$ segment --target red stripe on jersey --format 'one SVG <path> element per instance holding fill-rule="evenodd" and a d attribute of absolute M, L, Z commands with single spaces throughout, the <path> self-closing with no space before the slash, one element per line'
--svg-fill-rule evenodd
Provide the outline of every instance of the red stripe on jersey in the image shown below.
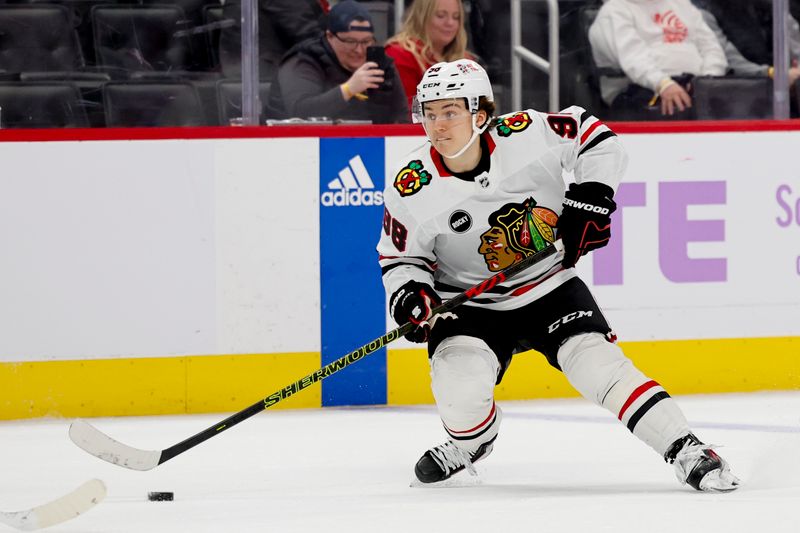
<path fill-rule="evenodd" d="M 654 387 L 660 386 L 654 379 L 643 384 L 636 388 L 626 401 L 619 412 L 618 419 L 622 420 L 624 414 L 628 407 L 645 392 L 650 389 Z"/>
<path fill-rule="evenodd" d="M 600 126 L 605 125 L 600 121 L 598 120 L 582 135 L 580 141 L 580 145 L 583 145 L 584 143 L 592 133 L 594 130 Z"/>
<path fill-rule="evenodd" d="M 461 431 L 455 431 L 451 429 L 445 425 L 447 431 L 453 434 L 462 434 L 474 432 L 480 429 L 491 421 L 495 413 L 495 403 L 493 402 L 491 410 L 487 418 L 479 424 L 473 428 L 467 430 Z"/>
<path fill-rule="evenodd" d="M 496 146 L 495 142 L 492 137 L 488 132 L 484 132 L 482 135 L 486 140 L 490 155 L 494 152 Z"/>
<path fill-rule="evenodd" d="M 551 272 L 541 279 L 533 283 L 520 287 L 516 289 L 509 294 L 512 296 L 518 296 L 523 294 L 527 292 L 535 287 L 539 285 L 563 269 L 563 267 L 559 264 L 555 271 Z"/>

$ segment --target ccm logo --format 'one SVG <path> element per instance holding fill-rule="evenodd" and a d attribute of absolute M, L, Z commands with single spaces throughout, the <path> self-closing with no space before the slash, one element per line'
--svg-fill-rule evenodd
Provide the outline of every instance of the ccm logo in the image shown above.
<path fill-rule="evenodd" d="M 435 82 L 437 83 L 428 83 L 423 85 L 422 87 L 423 89 L 437 87 L 442 84 L 439 82 Z"/>
<path fill-rule="evenodd" d="M 571 313 L 559 319 L 553 323 L 548 327 L 548 333 L 553 333 L 561 324 L 566 324 L 576 319 L 584 317 L 591 317 L 594 312 L 590 310 L 588 311 L 579 311 Z"/>
<path fill-rule="evenodd" d="M 580 210 L 584 210 L 606 215 L 610 212 L 608 208 L 604 208 L 590 204 L 582 202 L 577 202 L 573 200 L 569 199 L 564 199 L 564 205 L 572 207 Z"/>

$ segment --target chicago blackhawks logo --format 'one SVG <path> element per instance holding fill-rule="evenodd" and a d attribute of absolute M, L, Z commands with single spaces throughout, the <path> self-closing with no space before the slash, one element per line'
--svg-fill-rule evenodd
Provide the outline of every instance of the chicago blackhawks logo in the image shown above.
<path fill-rule="evenodd" d="M 558 217 L 552 210 L 542 207 L 537 207 L 536 201 L 532 198 L 528 198 L 522 203 L 509 203 L 493 213 L 489 217 L 490 229 L 481 235 L 481 242 L 478 252 L 483 255 L 489 270 L 495 272 L 502 270 L 530 255 L 542 249 L 555 240 L 554 230 Z"/>
<path fill-rule="evenodd" d="M 532 120 L 530 116 L 525 112 L 518 112 L 513 115 L 497 118 L 497 133 L 502 137 L 507 137 L 514 133 L 520 132 L 526 129 L 531 124 Z"/>
<path fill-rule="evenodd" d="M 422 162 L 419 160 L 412 161 L 398 173 L 394 181 L 394 186 L 402 196 L 409 196 L 416 193 L 425 185 L 429 184 L 432 178 L 431 174 L 423 168 Z"/>

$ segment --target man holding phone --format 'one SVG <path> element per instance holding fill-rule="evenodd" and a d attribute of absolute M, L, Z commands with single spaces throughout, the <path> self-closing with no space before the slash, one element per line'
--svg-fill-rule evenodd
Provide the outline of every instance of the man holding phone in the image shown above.
<path fill-rule="evenodd" d="M 408 122 L 410 117 L 405 96 L 393 61 L 385 56 L 382 47 L 376 45 L 372 21 L 368 11 L 355 0 L 342 0 L 331 9 L 325 35 L 302 42 L 289 51 L 282 61 L 276 82 L 271 91 L 270 105 L 292 117 L 328 117 L 334 119 L 368 120 L 374 123 L 391 123 Z"/>

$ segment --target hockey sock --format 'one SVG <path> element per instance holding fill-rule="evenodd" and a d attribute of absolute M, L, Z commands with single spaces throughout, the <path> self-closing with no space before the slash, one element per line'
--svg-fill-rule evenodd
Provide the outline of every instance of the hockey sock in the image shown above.
<path fill-rule="evenodd" d="M 472 453 L 476 452 L 481 445 L 494 439 L 497 435 L 502 418 L 502 411 L 494 402 L 493 394 L 499 367 L 497 358 L 485 342 L 477 338 L 465 336 L 455 336 L 446 339 L 438 346 L 431 360 L 432 389 L 440 416 L 448 436 L 460 449 Z"/>
<path fill-rule="evenodd" d="M 564 343 L 558 353 L 558 361 L 567 379 L 584 397 L 609 410 L 636 436 L 663 457 L 669 446 L 679 438 L 690 432 L 686 419 L 676 403 L 661 386 L 638 370 L 617 345 L 607 341 L 604 336 L 597 333 L 576 335 Z"/>

